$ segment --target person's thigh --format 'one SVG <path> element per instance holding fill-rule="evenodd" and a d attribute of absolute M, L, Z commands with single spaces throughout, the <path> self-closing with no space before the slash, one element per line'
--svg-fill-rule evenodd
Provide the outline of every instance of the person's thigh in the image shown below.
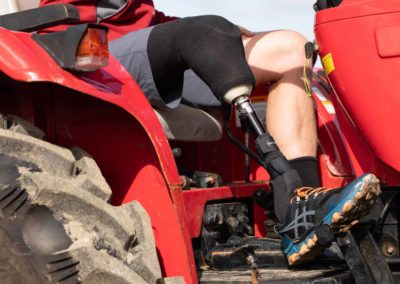
<path fill-rule="evenodd" d="M 203 81 L 191 70 L 187 70 L 184 74 L 184 81 L 182 93 L 182 102 L 188 105 L 198 107 L 220 107 L 221 105 L 220 101 L 214 95 L 211 90 L 204 81 Z"/>
<path fill-rule="evenodd" d="M 130 33 L 120 38 L 111 41 L 109 45 L 111 54 L 120 62 L 135 80 L 151 103 L 158 104 L 162 99 L 156 87 L 149 62 L 147 50 L 147 43 L 152 27 Z M 213 94 L 210 88 L 191 70 L 187 70 L 184 74 L 184 79 L 182 93 L 176 94 L 175 98 L 182 96 L 182 102 L 190 106 L 205 107 L 218 107 L 222 104 Z M 171 102 L 167 103 L 167 107 L 174 108 L 180 103 L 180 99 L 176 99 Z"/>
<path fill-rule="evenodd" d="M 148 28 L 129 33 L 122 37 L 114 40 L 110 42 L 110 51 L 116 59 L 120 61 L 125 68 L 136 81 L 151 103 L 157 103 L 162 100 L 170 108 L 175 108 L 180 102 L 182 96 L 182 102 L 190 106 L 207 107 L 220 107 L 221 103 L 212 92 L 208 85 L 202 80 L 190 69 L 184 72 L 184 81 L 182 89 L 177 88 L 176 94 L 171 96 L 174 99 L 166 101 L 160 95 L 155 84 L 148 55 L 148 39 L 153 27 Z"/>
<path fill-rule="evenodd" d="M 162 99 L 156 87 L 152 73 L 147 51 L 148 39 L 153 27 L 148 28 L 129 33 L 117 39 L 110 41 L 109 48 L 111 53 L 125 68 L 138 84 L 143 92 L 151 103 L 159 103 Z M 168 106 L 172 108 L 178 106 L 180 99 L 178 100 L 169 102 Z"/>

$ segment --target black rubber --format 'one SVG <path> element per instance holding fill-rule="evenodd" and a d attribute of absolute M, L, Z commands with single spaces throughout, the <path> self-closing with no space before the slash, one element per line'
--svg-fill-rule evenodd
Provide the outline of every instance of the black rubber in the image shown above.
<path fill-rule="evenodd" d="M 140 204 L 134 202 L 118 207 L 113 207 L 107 203 L 111 195 L 111 191 L 93 159 L 85 152 L 77 147 L 70 150 L 53 145 L 30 135 L 41 136 L 34 126 L 25 121 L 19 124 L 17 119 L 0 116 L 0 271 L 0 283 L 154 283 L 162 276 L 157 258 L 151 225 L 147 214 Z"/>

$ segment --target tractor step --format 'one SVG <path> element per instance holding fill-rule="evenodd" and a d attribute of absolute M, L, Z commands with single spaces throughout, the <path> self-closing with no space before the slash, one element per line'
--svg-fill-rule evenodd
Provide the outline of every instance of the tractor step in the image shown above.
<path fill-rule="evenodd" d="M 289 283 L 293 284 L 302 283 L 353 283 L 353 278 L 350 272 L 344 266 L 339 268 L 314 269 L 316 270 L 305 269 L 259 269 L 259 276 L 258 280 L 260 284 L 265 283 Z M 199 278 L 199 283 L 204 284 L 220 284 L 224 283 L 241 284 L 255 283 L 252 275 L 252 271 L 250 269 L 246 270 L 233 270 L 225 271 L 209 270 L 198 272 Z"/>
<path fill-rule="evenodd" d="M 216 248 L 209 254 L 213 269 L 204 266 L 198 273 L 200 283 L 255 283 L 259 284 L 264 283 L 362 283 L 367 284 L 388 283 L 398 283 L 399 275 L 397 268 L 400 258 L 385 259 L 367 227 L 360 226 L 353 232 L 349 231 L 338 236 L 336 241 L 327 249 L 315 261 L 289 268 L 285 257 L 280 246 L 280 241 L 276 240 L 251 238 L 245 239 L 240 246 L 232 246 L 222 245 Z"/>

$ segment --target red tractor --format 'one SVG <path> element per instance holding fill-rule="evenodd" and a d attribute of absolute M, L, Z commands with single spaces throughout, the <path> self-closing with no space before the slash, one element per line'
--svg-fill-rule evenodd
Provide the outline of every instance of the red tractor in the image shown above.
<path fill-rule="evenodd" d="M 400 66 L 400 0 L 320 0 L 314 5 L 317 11 L 315 24 L 316 46 L 326 71 L 315 70 L 312 87 L 318 125 L 321 183 L 327 187 L 340 187 L 365 172 L 372 172 L 379 177 L 383 191 L 382 200 L 368 217 L 351 231 L 339 236 L 316 262 L 290 269 L 273 228 L 274 222 L 270 212 L 254 203 L 254 195 L 269 190 L 268 175 L 253 152 L 252 135 L 241 129 L 235 111 L 221 112 L 194 109 L 184 106 L 169 112 L 155 112 L 136 83 L 114 58 L 108 55 L 105 29 L 96 25 L 80 25 L 63 32 L 36 34 L 36 30 L 79 18 L 73 6 L 56 5 L 0 16 L 0 210 L 0 262 L 2 283 L 288 283 L 395 283 L 400 281 L 399 224 L 400 148 L 396 142 L 400 105 L 395 82 Z M 267 89 L 257 89 L 253 96 L 254 107 L 264 112 Z"/>

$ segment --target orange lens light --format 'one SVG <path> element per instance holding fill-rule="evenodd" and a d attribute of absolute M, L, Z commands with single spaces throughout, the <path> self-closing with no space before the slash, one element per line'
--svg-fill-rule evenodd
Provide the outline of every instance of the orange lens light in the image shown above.
<path fill-rule="evenodd" d="M 76 69 L 82 71 L 93 71 L 100 68 L 108 65 L 109 61 L 109 54 L 107 36 L 107 31 L 102 29 L 94 28 L 89 27 L 82 38 L 77 51 L 75 61 Z"/>

